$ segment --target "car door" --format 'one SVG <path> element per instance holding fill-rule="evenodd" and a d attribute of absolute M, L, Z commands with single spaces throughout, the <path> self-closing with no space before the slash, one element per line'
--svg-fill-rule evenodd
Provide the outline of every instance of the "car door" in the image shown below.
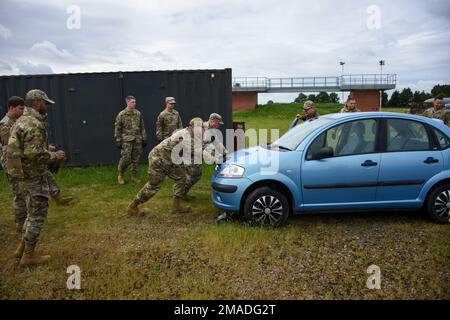
<path fill-rule="evenodd" d="M 310 145 L 307 149 L 305 158 L 302 164 L 301 173 L 301 184 L 305 209 L 324 209 L 328 207 L 339 208 L 350 208 L 357 203 L 371 203 L 375 201 L 381 155 L 377 151 L 377 142 L 378 120 L 374 119 L 364 119 L 344 123 L 331 128 L 319 135 Z M 332 148 L 334 153 L 332 157 L 314 161 L 314 153 L 325 147 Z"/>
<path fill-rule="evenodd" d="M 379 186 L 377 192 L 377 201 L 404 201 L 417 199 L 424 183 L 443 169 L 443 159 L 442 152 L 433 146 L 431 134 L 424 123 L 406 119 L 385 119 L 385 123 L 382 127 L 386 127 L 385 150 L 381 155 L 381 161 L 379 181 Z"/>

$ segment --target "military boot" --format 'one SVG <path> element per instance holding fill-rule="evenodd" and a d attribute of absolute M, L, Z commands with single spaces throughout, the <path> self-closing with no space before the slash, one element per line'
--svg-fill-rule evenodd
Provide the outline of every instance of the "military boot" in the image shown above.
<path fill-rule="evenodd" d="M 142 182 L 141 181 L 140 178 L 139 180 L 136 174 L 132 174 L 131 178 L 131 182 L 134 184 L 138 184 Z"/>
<path fill-rule="evenodd" d="M 16 231 L 19 233 L 21 233 L 23 229 L 23 226 L 26 220 L 26 218 L 16 218 L 15 221 Z"/>
<path fill-rule="evenodd" d="M 180 198 L 179 197 L 175 197 L 173 198 L 172 213 L 188 213 L 192 210 L 190 206 L 183 204 L 184 201 Z"/>
<path fill-rule="evenodd" d="M 139 209 L 139 207 L 138 207 L 140 203 L 135 199 L 136 200 L 133 200 L 127 208 L 125 214 L 125 215 L 130 216 L 143 216 L 150 212 L 146 209 Z"/>
<path fill-rule="evenodd" d="M 184 195 L 181 199 L 184 201 L 191 201 L 195 199 L 196 199 L 196 197 L 191 195 L 185 194 L 187 195 Z"/>
<path fill-rule="evenodd" d="M 63 206 L 68 205 L 75 199 L 71 196 L 63 197 L 59 195 L 56 196 L 54 196 L 53 199 L 57 205 Z"/>
<path fill-rule="evenodd" d="M 14 253 L 14 256 L 19 259 L 22 258 L 24 251 L 25 245 L 25 243 L 22 237 L 20 244 L 19 242 L 19 246 L 16 249 Z"/>
<path fill-rule="evenodd" d="M 125 183 L 125 181 L 123 176 L 120 172 L 117 179 L 119 185 L 124 185 Z"/>
<path fill-rule="evenodd" d="M 47 262 L 50 258 L 50 256 L 48 255 L 41 256 L 37 254 L 36 249 L 36 244 L 31 245 L 25 244 L 23 254 L 19 264 L 21 265 L 19 266 L 28 266 L 42 264 Z"/>

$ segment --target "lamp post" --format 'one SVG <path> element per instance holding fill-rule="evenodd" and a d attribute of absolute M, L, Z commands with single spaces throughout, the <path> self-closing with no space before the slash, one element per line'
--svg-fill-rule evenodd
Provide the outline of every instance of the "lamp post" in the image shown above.
<path fill-rule="evenodd" d="M 384 64 L 385 66 L 385 62 L 384 60 L 380 60 L 379 62 L 380 68 L 380 84 L 384 83 L 383 82 L 382 75 L 383 69 Z M 382 104 L 383 90 L 380 90 L 380 108 L 379 108 L 381 112 Z"/>
<path fill-rule="evenodd" d="M 385 61 L 384 60 L 380 60 L 379 62 L 380 68 L 380 73 L 382 76 L 383 66 L 385 65 Z"/>
<path fill-rule="evenodd" d="M 344 61 L 340 61 L 340 64 L 342 68 L 341 77 L 341 84 L 343 81 L 344 67 L 345 63 Z M 342 90 L 342 103 L 344 100 L 344 93 Z"/>
<path fill-rule="evenodd" d="M 340 61 L 340 64 L 342 68 L 342 72 L 341 74 L 342 76 L 344 72 L 344 68 L 345 62 L 344 61 Z"/>

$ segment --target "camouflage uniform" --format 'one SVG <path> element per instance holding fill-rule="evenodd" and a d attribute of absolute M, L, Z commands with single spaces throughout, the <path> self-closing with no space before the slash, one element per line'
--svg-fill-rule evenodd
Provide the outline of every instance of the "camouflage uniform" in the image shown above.
<path fill-rule="evenodd" d="M 202 173 L 202 166 L 203 165 L 194 163 L 193 159 L 191 159 L 191 164 L 185 164 L 186 176 L 185 194 L 187 194 L 192 187 L 201 179 Z M 212 145 L 211 146 L 212 141 L 202 141 L 202 146 L 204 151 L 205 150 L 209 153 L 209 149 Z M 209 128 L 209 124 L 208 122 L 204 122 L 203 126 L 205 131 L 206 130 L 211 129 Z M 215 142 L 220 144 L 219 148 L 222 148 L 224 154 L 226 154 L 226 148 L 219 142 Z"/>
<path fill-rule="evenodd" d="M 432 107 L 424 111 L 422 115 L 426 117 L 438 119 L 442 120 L 447 126 L 450 126 L 450 110 L 445 108 L 442 108 L 436 111 L 434 107 Z"/>
<path fill-rule="evenodd" d="M 13 202 L 13 210 L 16 222 L 25 219 L 27 215 L 27 211 L 25 198 L 19 189 L 19 184 L 17 180 L 9 176 L 6 171 L 6 151 L 11 129 L 17 119 L 10 118 L 7 114 L 0 122 L 0 160 L 2 167 L 6 174 L 7 181 L 8 181 L 14 197 Z"/>
<path fill-rule="evenodd" d="M 131 173 L 136 176 L 137 172 L 137 166 L 142 150 L 142 144 L 146 142 L 147 138 L 143 117 L 138 110 L 131 110 L 125 109 L 120 112 L 116 118 L 115 125 L 115 135 L 116 143 L 122 147 L 121 154 L 121 158 L 118 165 L 119 174 L 123 175 L 128 166 L 131 164 Z"/>
<path fill-rule="evenodd" d="M 47 116 L 42 114 L 30 107 L 26 107 L 23 116 L 18 119 L 12 128 L 7 149 L 7 171 L 10 176 L 19 181 L 19 188 L 26 198 L 27 206 L 27 218 L 25 222 L 23 230 L 24 234 L 24 240 L 26 245 L 34 245 L 39 239 L 40 232 L 47 216 L 48 210 L 48 202 L 50 198 L 50 188 L 46 174 L 49 164 L 57 160 L 57 156 L 55 152 L 48 151 L 48 137 L 45 123 Z"/>
<path fill-rule="evenodd" d="M 167 108 L 160 113 L 157 119 L 156 132 L 156 136 L 159 142 L 168 138 L 178 129 L 183 129 L 182 122 L 179 112 L 173 109 L 171 113 Z"/>
<path fill-rule="evenodd" d="M 54 177 L 53 173 L 49 170 L 48 169 L 45 173 L 45 175 L 47 179 L 49 187 L 50 196 L 53 198 L 57 198 L 60 193 L 60 189 Z"/>
<path fill-rule="evenodd" d="M 204 157 L 208 157 L 203 148 L 195 149 L 194 146 L 202 145 L 200 141 L 199 143 L 194 136 L 191 128 L 186 128 L 175 133 L 170 137 L 166 139 L 153 149 L 149 154 L 149 161 L 148 178 L 149 180 L 143 188 L 138 193 L 135 200 L 140 204 L 144 203 L 149 200 L 152 196 L 158 192 L 166 176 L 175 181 L 173 188 L 173 196 L 179 198 L 183 198 L 186 193 L 186 165 L 182 163 L 180 164 L 174 164 L 172 160 L 172 152 L 175 147 L 180 145 L 191 150 L 191 159 L 198 156 L 200 151 Z M 184 138 L 184 137 L 190 136 L 189 140 Z"/>
<path fill-rule="evenodd" d="M 347 106 L 344 106 L 340 111 L 340 113 L 347 113 L 358 112 L 362 112 L 356 107 L 352 109 L 348 109 Z"/>

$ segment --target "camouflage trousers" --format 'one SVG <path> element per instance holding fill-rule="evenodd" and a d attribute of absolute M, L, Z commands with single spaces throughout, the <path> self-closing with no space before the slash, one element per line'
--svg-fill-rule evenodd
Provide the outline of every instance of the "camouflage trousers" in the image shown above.
<path fill-rule="evenodd" d="M 137 193 L 136 200 L 141 204 L 148 201 L 150 199 L 159 191 L 163 183 L 166 176 L 174 180 L 173 191 L 173 195 L 180 198 L 184 196 L 185 194 L 186 175 L 184 166 L 165 162 L 165 161 L 160 158 L 156 157 L 149 158 L 148 181 L 142 189 Z"/>
<path fill-rule="evenodd" d="M 20 191 L 24 194 L 27 205 L 27 217 L 23 229 L 23 235 L 25 243 L 29 245 L 32 245 L 38 242 L 41 230 L 47 217 L 50 195 L 50 189 L 47 176 L 43 175 L 32 179 L 19 180 Z"/>
<path fill-rule="evenodd" d="M 49 188 L 49 192 L 51 197 L 53 198 L 57 197 L 60 193 L 60 189 L 52 173 L 53 172 L 47 171 L 45 174 L 46 177 L 48 182 Z"/>
<path fill-rule="evenodd" d="M 21 192 L 19 182 L 18 180 L 14 179 L 8 175 L 6 175 L 8 181 L 12 192 L 13 194 L 13 210 L 14 216 L 16 221 L 22 219 L 26 218 L 27 214 L 26 198 L 25 197 L 23 193 Z"/>
<path fill-rule="evenodd" d="M 186 177 L 185 193 L 187 194 L 192 187 L 201 179 L 202 173 L 201 164 L 188 164 L 190 165 L 185 165 Z"/>
<path fill-rule="evenodd" d="M 121 157 L 118 165 L 118 169 L 119 173 L 123 175 L 126 169 L 131 165 L 131 173 L 135 175 L 137 172 L 137 166 L 142 150 L 142 144 L 139 142 L 132 141 L 134 142 L 126 142 L 122 144 Z"/>

